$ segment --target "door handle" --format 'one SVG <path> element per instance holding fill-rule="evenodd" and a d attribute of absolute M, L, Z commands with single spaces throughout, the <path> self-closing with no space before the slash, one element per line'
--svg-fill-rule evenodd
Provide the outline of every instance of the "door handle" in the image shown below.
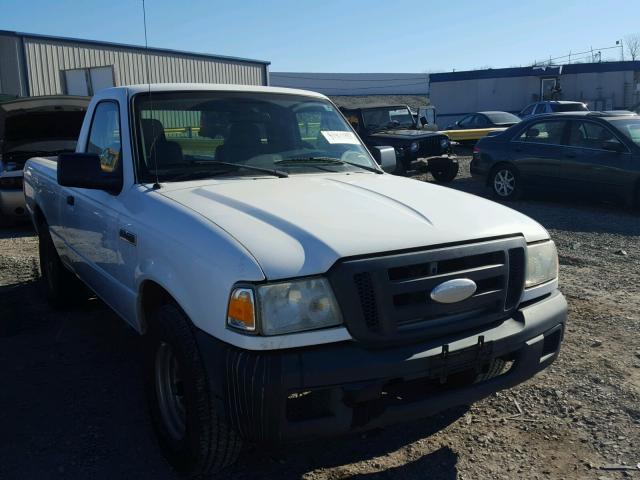
<path fill-rule="evenodd" d="M 576 158 L 576 154 L 570 153 L 566 153 L 565 156 L 567 158 Z"/>
<path fill-rule="evenodd" d="M 66 197 L 66 203 L 71 206 L 75 205 L 75 197 L 70 195 Z"/>

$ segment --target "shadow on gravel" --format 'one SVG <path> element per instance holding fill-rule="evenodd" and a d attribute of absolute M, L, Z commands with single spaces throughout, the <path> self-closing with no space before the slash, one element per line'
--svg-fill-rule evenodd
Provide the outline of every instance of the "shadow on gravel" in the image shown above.
<path fill-rule="evenodd" d="M 389 468 L 383 471 L 365 474 L 358 474 L 348 478 L 355 480 L 370 480 L 403 479 L 455 480 L 457 477 L 456 462 L 457 464 L 457 455 L 448 447 L 443 447 L 438 450 L 417 460 L 395 467 Z"/>
<path fill-rule="evenodd" d="M 161 480 L 176 478 L 159 453 L 149 422 L 143 391 L 143 380 L 140 368 L 140 338 L 99 301 L 93 299 L 69 311 L 53 311 L 42 299 L 37 280 L 0 288 L 0 475 L 1 479 L 82 478 L 104 479 L 133 478 Z M 286 478 L 296 479 L 313 470 L 366 461 L 369 469 L 376 469 L 377 459 L 438 431 L 458 419 L 467 410 L 458 409 L 429 419 L 366 434 L 285 446 L 268 450 L 255 446 L 242 455 L 237 466 L 215 478 L 232 479 Z M 441 449 L 401 466 L 393 467 L 385 473 L 361 475 L 361 478 L 423 478 L 424 472 L 434 472 L 429 478 L 450 479 L 456 476 L 456 455 L 447 449 Z"/>
<path fill-rule="evenodd" d="M 251 480 L 263 478 L 298 479 L 307 473 L 328 468 L 335 468 L 340 472 L 342 466 L 360 462 L 367 463 L 359 467 L 365 469 L 380 469 L 380 472 L 355 475 L 348 478 L 422 479 L 445 480 L 456 478 L 457 472 L 457 454 L 447 448 L 440 449 L 396 467 L 390 466 L 385 456 L 404 448 L 413 443 L 436 433 L 450 425 L 466 413 L 468 408 L 464 407 L 451 410 L 430 418 L 408 424 L 403 424 L 363 434 L 300 443 L 265 451 L 258 447 L 247 450 L 240 458 L 236 467 L 229 470 L 223 478 L 227 480 L 234 479 Z M 350 473 L 355 471 L 357 467 L 351 466 Z"/>
<path fill-rule="evenodd" d="M 33 236 L 36 234 L 30 223 L 21 223 L 23 224 L 8 226 L 4 226 L 0 225 L 0 239 L 11 238 L 21 238 Z"/>

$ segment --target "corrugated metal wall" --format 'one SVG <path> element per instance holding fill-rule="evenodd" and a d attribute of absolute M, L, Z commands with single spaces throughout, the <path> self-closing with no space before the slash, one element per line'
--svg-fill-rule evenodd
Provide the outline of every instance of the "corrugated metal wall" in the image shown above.
<path fill-rule="evenodd" d="M 146 71 L 147 55 L 149 55 L 150 79 L 151 83 L 177 83 L 184 82 L 265 85 L 265 65 L 258 63 L 212 58 L 175 53 L 164 53 L 152 51 L 148 54 L 142 49 L 105 45 L 25 37 L 24 41 L 31 96 L 65 94 L 62 70 L 104 66 L 113 66 L 116 86 L 143 83 L 147 82 Z"/>

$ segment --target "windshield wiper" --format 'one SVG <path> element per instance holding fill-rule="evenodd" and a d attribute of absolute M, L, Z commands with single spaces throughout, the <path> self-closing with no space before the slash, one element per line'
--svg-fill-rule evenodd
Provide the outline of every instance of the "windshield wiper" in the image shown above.
<path fill-rule="evenodd" d="M 310 157 L 291 158 L 274 162 L 275 164 L 279 165 L 284 164 L 284 165 L 288 164 L 303 163 L 308 164 L 321 163 L 341 165 L 349 165 L 378 174 L 382 174 L 383 172 L 377 168 L 368 166 L 361 165 L 356 163 L 330 157 L 314 156 Z"/>
<path fill-rule="evenodd" d="M 271 169 L 242 164 L 237 164 L 228 162 L 214 161 L 209 162 L 205 162 L 209 165 L 224 166 L 234 167 L 235 168 L 222 169 L 213 171 L 201 169 L 194 171 L 185 172 L 172 177 L 168 181 L 172 182 L 181 181 L 203 179 L 217 176 L 227 174 L 241 168 L 262 172 L 281 178 L 287 178 L 289 175 L 285 172 L 278 170 Z"/>

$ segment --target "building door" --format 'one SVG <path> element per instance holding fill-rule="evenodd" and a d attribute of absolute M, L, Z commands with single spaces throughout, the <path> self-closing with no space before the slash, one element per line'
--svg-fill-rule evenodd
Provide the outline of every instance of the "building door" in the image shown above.
<path fill-rule="evenodd" d="M 557 77 L 551 78 L 541 78 L 541 83 L 540 100 L 556 100 L 559 98 L 554 98 L 557 94 L 557 88 L 556 90 L 557 82 Z"/>

